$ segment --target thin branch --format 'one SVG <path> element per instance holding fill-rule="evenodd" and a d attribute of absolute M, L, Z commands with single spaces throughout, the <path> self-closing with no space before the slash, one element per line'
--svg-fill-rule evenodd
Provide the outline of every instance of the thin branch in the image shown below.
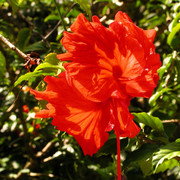
<path fill-rule="evenodd" d="M 29 20 L 18 10 L 17 12 L 23 20 L 27 22 L 33 29 L 34 25 L 30 20 Z"/>
<path fill-rule="evenodd" d="M 0 41 L 1 41 L 8 46 L 11 50 L 15 51 L 18 55 L 24 59 L 28 58 L 26 57 L 28 56 L 21 51 L 14 45 L 10 42 L 9 41 L 9 40 L 2 35 L 0 33 Z"/>
<path fill-rule="evenodd" d="M 140 134 L 136 136 L 144 141 L 143 142 L 149 143 L 152 144 L 156 144 L 157 142 L 158 141 L 154 141 L 148 138 L 144 135 L 143 134 Z"/>
<path fill-rule="evenodd" d="M 37 152 L 35 156 L 38 157 L 43 157 L 41 156 L 45 155 L 46 152 L 53 146 L 55 142 L 53 141 L 51 141 L 46 144 L 46 145 L 41 151 Z M 59 131 L 58 131 L 55 136 L 56 137 L 58 137 L 58 134 L 61 132 Z"/>
<path fill-rule="evenodd" d="M 180 161 L 180 157 L 179 156 L 177 156 L 175 157 L 173 158 L 177 160 Z"/>
<path fill-rule="evenodd" d="M 42 150 L 37 152 L 35 156 L 35 157 L 40 158 L 45 155 L 50 148 L 53 147 L 54 143 L 55 145 L 55 141 L 51 141 L 49 142 L 48 142 Z M 32 163 L 32 161 L 28 161 L 28 163 L 27 161 L 23 169 L 27 169 L 27 168 L 31 167 Z M 17 175 L 16 179 L 20 178 L 22 174 L 22 171 L 19 171 Z M 59 130 L 55 135 L 55 137 L 58 137 L 58 135 L 60 132 Z"/>
<path fill-rule="evenodd" d="M 31 172 L 30 171 L 29 176 L 33 177 L 44 176 L 46 176 L 52 178 L 56 177 L 52 174 L 47 174 L 41 173 Z"/>
<path fill-rule="evenodd" d="M 50 46 L 49 42 L 45 39 L 44 38 L 44 37 L 41 33 L 34 31 L 34 27 L 35 27 L 33 23 L 28 19 L 18 10 L 17 12 L 20 16 L 30 27 L 33 33 L 38 34 L 46 44 L 49 48 Z"/>
<path fill-rule="evenodd" d="M 62 20 L 60 19 L 54 28 L 45 36 L 44 35 L 44 39 L 42 40 L 44 40 L 48 39 L 51 34 L 57 29 L 60 24 L 61 24 Z M 63 20 L 64 18 L 76 4 L 77 3 L 73 3 L 69 9 L 67 11 L 63 17 Z"/>
<path fill-rule="evenodd" d="M 162 120 L 162 123 L 180 123 L 180 119 L 172 119 L 170 120 Z"/>

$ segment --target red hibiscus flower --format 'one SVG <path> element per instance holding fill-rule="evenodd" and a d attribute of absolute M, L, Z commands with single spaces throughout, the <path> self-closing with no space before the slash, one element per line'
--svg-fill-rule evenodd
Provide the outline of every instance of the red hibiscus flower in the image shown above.
<path fill-rule="evenodd" d="M 31 90 L 31 93 L 35 95 L 38 100 L 42 99 L 48 101 L 47 109 L 36 113 L 36 118 L 46 118 L 51 117 L 53 118 L 52 125 L 56 125 L 58 130 L 64 131 L 73 136 L 81 146 L 83 151 L 85 155 L 87 154 L 91 155 L 97 152 L 100 147 L 107 141 L 108 137 L 107 131 L 114 129 L 118 132 L 121 137 L 129 137 L 133 138 L 139 131 L 138 127 L 133 121 L 133 116 L 129 112 L 128 108 L 129 100 L 123 101 L 120 99 L 112 97 L 104 102 L 94 102 L 84 97 L 76 91 L 67 83 L 66 77 L 66 72 L 64 72 L 59 75 L 59 78 L 52 77 L 48 76 L 44 79 L 47 83 L 47 87 L 46 91 L 42 92 Z"/>
<path fill-rule="evenodd" d="M 66 64 L 65 67 L 74 87 L 85 97 L 94 101 L 103 101 L 109 98 L 114 92 L 122 99 L 126 98 L 126 96 L 139 97 L 150 97 L 157 83 L 159 76 L 158 78 L 157 70 L 161 65 L 159 57 L 159 54 L 155 54 L 155 49 L 153 42 L 155 35 L 155 30 L 143 30 L 136 26 L 125 13 L 118 12 L 113 23 L 110 24 L 109 28 L 104 27 L 96 16 L 93 17 L 93 22 L 89 22 L 81 13 L 71 27 L 72 33 L 64 32 L 64 36 L 61 42 L 68 52 L 57 56 L 61 61 L 67 60 L 72 62 Z"/>
<path fill-rule="evenodd" d="M 36 113 L 36 118 L 42 118 L 53 117 L 52 124 L 56 126 L 60 131 L 65 131 L 74 137 L 80 145 L 84 153 L 91 155 L 96 152 L 105 142 L 108 138 L 108 131 L 115 130 L 117 138 L 118 168 L 118 177 L 120 180 L 120 150 L 119 137 L 129 137 L 133 138 L 140 130 L 137 125 L 133 122 L 133 115 L 130 114 L 128 108 L 130 101 L 133 97 L 150 97 L 157 84 L 158 78 L 157 69 L 161 66 L 159 55 L 155 53 L 155 49 L 153 42 L 155 35 L 155 30 L 142 30 L 135 25 L 125 13 L 118 12 L 113 23 L 110 24 L 109 28 L 104 27 L 96 16 L 93 17 L 93 22 L 89 22 L 81 13 L 71 27 L 72 34 L 65 32 L 62 41 L 63 45 L 66 49 L 68 53 L 60 54 L 56 57 L 63 61 L 72 61 L 65 64 L 66 71 L 60 74 L 58 78 L 48 76 L 44 79 L 47 83 L 47 89 L 43 92 L 31 90 L 31 93 L 35 95 L 38 100 L 48 100 L 47 109 L 41 111 Z"/>

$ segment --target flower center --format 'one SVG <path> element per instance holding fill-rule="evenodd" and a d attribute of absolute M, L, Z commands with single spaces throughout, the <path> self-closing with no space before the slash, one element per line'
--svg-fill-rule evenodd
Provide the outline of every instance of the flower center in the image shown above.
<path fill-rule="evenodd" d="M 113 66 L 113 71 L 112 69 L 113 73 L 113 76 L 115 79 L 119 79 L 121 77 L 122 73 L 122 72 L 119 66 Z"/>

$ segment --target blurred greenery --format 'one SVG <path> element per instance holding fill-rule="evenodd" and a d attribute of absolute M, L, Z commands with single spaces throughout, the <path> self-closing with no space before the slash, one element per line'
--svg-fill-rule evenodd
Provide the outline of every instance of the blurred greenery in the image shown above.
<path fill-rule="evenodd" d="M 96 155 L 91 156 L 84 156 L 82 151 L 78 144 L 73 137 L 63 132 L 57 131 L 51 124 L 51 119 L 34 119 L 34 114 L 47 103 L 42 100 L 39 104 L 29 92 L 30 88 L 45 89 L 46 85 L 43 80 L 44 75 L 56 75 L 64 70 L 62 64 L 55 59 L 56 54 L 66 52 L 60 42 L 65 28 L 68 32 L 71 25 L 79 13 L 84 13 L 89 20 L 92 15 L 97 15 L 101 20 L 103 25 L 107 26 L 113 19 L 118 10 L 126 12 L 135 23 L 140 27 L 144 29 L 155 29 L 157 33 L 155 40 L 156 52 L 161 55 L 162 66 L 158 71 L 160 78 L 158 85 L 150 99 L 139 98 L 135 98 L 131 101 L 130 110 L 134 114 L 136 123 L 140 126 L 142 130 L 134 139 L 121 138 L 121 158 L 122 174 L 129 180 L 176 180 L 180 179 L 180 76 L 180 0 L 105 0 L 60 0 L 56 1 L 52 0 L 0 0 L 0 33 L 23 52 L 33 57 L 32 51 L 38 54 L 42 61 L 40 65 L 36 67 L 32 66 L 31 73 L 24 67 L 25 61 L 15 52 L 10 49 L 2 42 L 0 42 L 0 179 L 4 180 L 13 179 L 47 180 L 51 179 L 56 180 L 110 180 L 116 179 L 116 137 L 110 133 L 109 139 Z M 23 105 L 27 105 L 29 111 L 23 111 Z"/>

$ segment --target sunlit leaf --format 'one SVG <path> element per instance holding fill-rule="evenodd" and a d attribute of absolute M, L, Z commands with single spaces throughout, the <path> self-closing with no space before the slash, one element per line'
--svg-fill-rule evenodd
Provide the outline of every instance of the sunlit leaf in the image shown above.
<path fill-rule="evenodd" d="M 161 147 L 159 150 L 159 151 L 156 152 L 153 157 L 153 163 L 155 166 L 155 173 L 159 165 L 163 163 L 165 160 L 169 160 L 177 156 L 178 157 L 180 157 L 180 143 L 178 142 L 172 142 L 174 143 L 170 143 Z"/>
<path fill-rule="evenodd" d="M 160 78 L 160 80 L 166 71 L 167 71 L 171 64 L 173 59 L 172 55 L 171 54 L 169 55 L 165 58 L 164 57 L 163 64 L 158 70 L 158 73 Z"/>
<path fill-rule="evenodd" d="M 180 30 L 180 23 L 178 23 L 172 30 L 170 34 L 168 35 L 167 42 L 170 46 L 173 46 L 173 43 L 172 45 L 173 41 L 173 40 L 175 36 Z"/>
<path fill-rule="evenodd" d="M 171 169 L 175 167 L 180 165 L 178 161 L 175 159 L 172 159 L 168 160 L 164 160 L 164 162 L 163 163 L 158 165 L 159 166 L 155 169 L 154 173 L 164 172 L 165 171 L 169 169 Z"/>
<path fill-rule="evenodd" d="M 90 18 L 91 16 L 91 9 L 90 2 L 87 0 L 72 0 L 77 3 L 78 3 L 83 10 L 89 15 Z"/>
<path fill-rule="evenodd" d="M 64 71 L 64 68 L 61 61 L 58 58 L 57 60 L 56 53 L 52 53 L 48 54 L 45 58 L 44 62 L 37 66 L 35 70 L 33 71 L 36 72 L 43 69 L 44 72 L 55 72 L 53 73 L 58 74 L 63 71 Z"/>
<path fill-rule="evenodd" d="M 170 33 L 172 30 L 176 25 L 177 24 L 180 17 L 180 11 L 175 17 L 171 23 L 170 22 L 169 29 Z"/>
<path fill-rule="evenodd" d="M 150 127 L 158 132 L 162 133 L 164 132 L 164 128 L 161 120 L 157 117 L 151 116 L 153 115 L 148 115 L 147 113 L 143 112 L 141 113 L 133 113 L 134 117 L 135 115 L 134 119 L 136 122 L 145 124 L 146 125 Z"/>
<path fill-rule="evenodd" d="M 44 62 L 54 65 L 58 65 L 63 63 L 55 56 L 58 54 L 54 53 L 50 53 L 45 57 Z"/>
<path fill-rule="evenodd" d="M 49 15 L 44 19 L 44 22 L 47 22 L 51 20 L 60 20 L 60 17 L 53 14 Z"/>
<path fill-rule="evenodd" d="M 157 93 L 153 94 L 149 100 L 149 104 L 152 106 L 153 106 L 158 98 L 163 94 L 163 93 L 173 90 L 169 88 L 165 88 L 161 90 L 156 92 Z"/>
<path fill-rule="evenodd" d="M 33 77 L 43 76 L 50 75 L 54 75 L 54 73 L 39 71 L 35 71 L 37 72 L 29 72 L 19 77 L 17 81 L 15 82 L 14 86 L 16 86 L 22 82 L 25 81 L 27 81 Z"/>

